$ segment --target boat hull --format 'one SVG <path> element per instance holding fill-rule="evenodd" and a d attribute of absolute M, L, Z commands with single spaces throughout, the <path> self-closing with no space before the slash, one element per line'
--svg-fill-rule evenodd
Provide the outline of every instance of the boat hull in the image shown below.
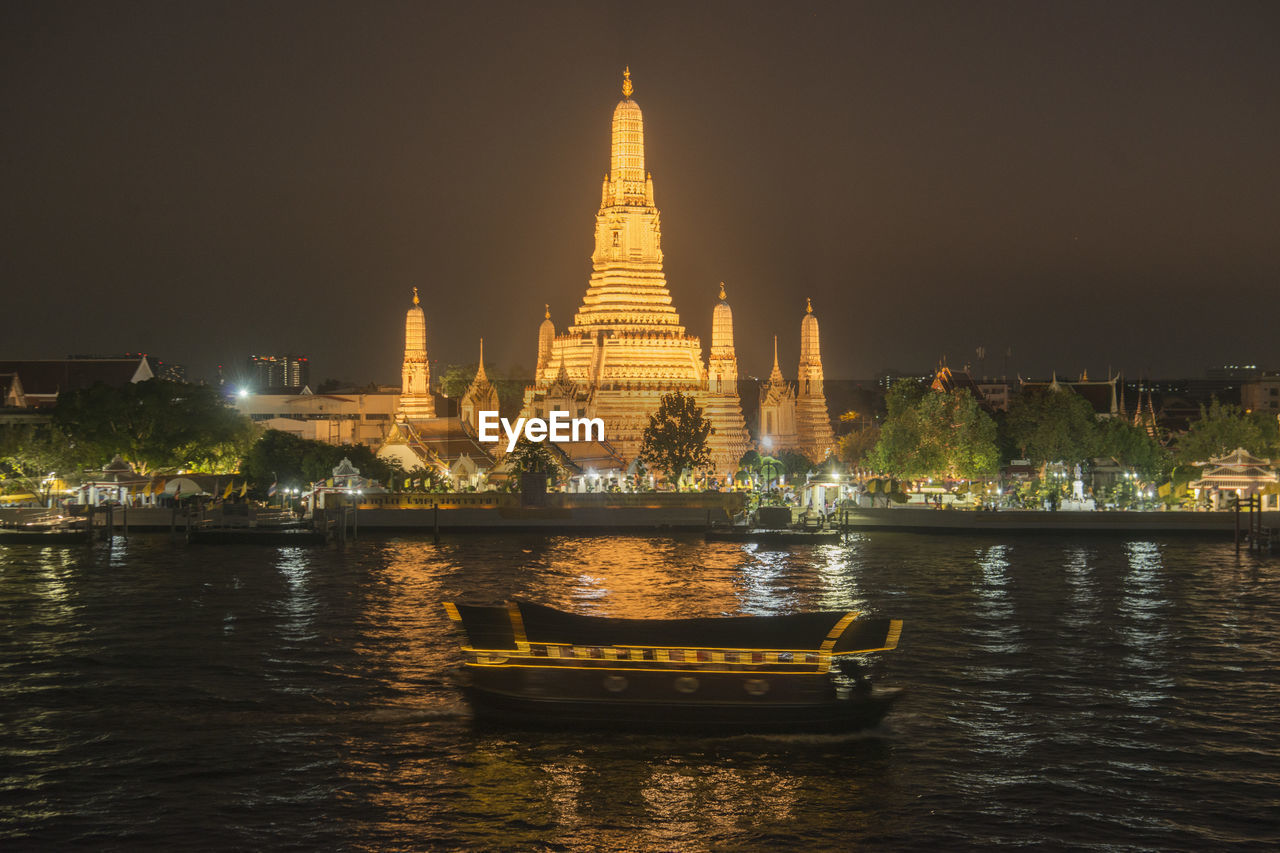
<path fill-rule="evenodd" d="M 836 685 L 829 676 L 730 672 L 717 674 L 699 670 L 660 670 L 640 672 L 629 669 L 548 670 L 538 667 L 466 667 L 471 679 L 465 691 L 478 721 L 547 728 L 642 731 L 680 731 L 710 733 L 787 732 L 829 733 L 854 731 L 876 726 L 901 694 L 901 690 Z"/>

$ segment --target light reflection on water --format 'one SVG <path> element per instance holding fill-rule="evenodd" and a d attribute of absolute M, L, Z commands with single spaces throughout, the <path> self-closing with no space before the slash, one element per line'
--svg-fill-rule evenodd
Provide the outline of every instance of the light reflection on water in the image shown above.
<path fill-rule="evenodd" d="M 1057 848 L 1195 849 L 1223 843 L 1260 848 L 1275 835 L 1256 818 L 1280 782 L 1280 686 L 1280 581 L 1275 562 L 1238 563 L 1229 544 L 1176 541 L 942 537 L 870 533 L 840 545 L 785 550 L 702 542 L 697 537 L 623 537 L 367 538 L 344 549 L 189 548 L 137 535 L 111 549 L 0 550 L 0 722 L 1 840 L 151 846 L 564 850 L 971 848 L 1036 842 Z M 457 639 L 439 603 L 455 599 L 487 603 L 517 597 L 612 616 L 665 617 L 851 608 L 905 619 L 899 651 L 880 657 L 880 681 L 909 689 L 883 728 L 852 738 L 660 738 L 474 729 L 457 692 Z"/>

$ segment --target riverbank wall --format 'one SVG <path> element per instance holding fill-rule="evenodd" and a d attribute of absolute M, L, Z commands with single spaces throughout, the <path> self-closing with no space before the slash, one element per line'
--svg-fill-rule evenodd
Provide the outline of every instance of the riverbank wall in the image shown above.
<path fill-rule="evenodd" d="M 1233 512 L 1046 511 L 1026 510 L 973 511 L 907 507 L 851 508 L 836 521 L 856 530 L 880 530 L 956 532 L 1108 532 L 1128 534 L 1150 532 L 1199 534 L 1233 536 L 1237 523 L 1237 514 Z M 1262 527 L 1280 527 L 1280 511 L 1262 513 Z M 1238 522 L 1242 534 L 1248 529 L 1248 514 L 1239 513 Z"/>

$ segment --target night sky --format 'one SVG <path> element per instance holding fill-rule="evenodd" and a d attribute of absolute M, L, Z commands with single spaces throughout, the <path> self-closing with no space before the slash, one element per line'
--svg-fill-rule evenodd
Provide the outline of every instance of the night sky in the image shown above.
<path fill-rule="evenodd" d="M 309 354 L 315 383 L 325 378 L 397 383 L 411 286 L 422 288 L 432 361 L 473 362 L 479 337 L 500 368 L 532 367 L 544 301 L 562 329 L 583 297 L 621 70 L 630 65 L 662 220 L 667 279 L 682 321 L 708 345 L 718 282 L 727 282 L 743 375 L 769 371 L 772 334 L 779 334 L 784 371 L 794 377 L 805 296 L 814 298 L 828 378 L 856 378 L 969 362 L 986 346 L 985 373 L 999 375 L 1011 347 L 1010 373 L 1199 376 L 1208 366 L 1239 361 L 1280 367 L 1275 321 L 1280 304 L 1280 2 L 714 3 L 23 2 L 0 3 L 2 358 L 147 351 L 204 379 L 258 351 Z"/>

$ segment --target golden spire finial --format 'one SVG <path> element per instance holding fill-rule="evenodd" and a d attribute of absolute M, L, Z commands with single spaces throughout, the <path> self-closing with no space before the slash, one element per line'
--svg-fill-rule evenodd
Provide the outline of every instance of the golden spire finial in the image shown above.
<path fill-rule="evenodd" d="M 726 296 L 725 285 L 723 281 L 720 283 L 720 287 L 719 298 L 724 301 L 727 297 Z"/>
<path fill-rule="evenodd" d="M 544 304 L 545 308 L 545 319 L 550 319 L 549 303 Z"/>
<path fill-rule="evenodd" d="M 812 309 L 811 298 L 807 297 L 806 300 L 807 304 L 806 309 L 806 314 L 812 314 Z"/>
<path fill-rule="evenodd" d="M 630 77 L 629 66 L 624 69 L 624 79 L 622 87 L 623 97 L 629 99 L 634 90 L 633 84 L 631 82 Z"/>
<path fill-rule="evenodd" d="M 415 306 L 419 304 L 418 288 L 413 286 L 413 303 Z"/>
<path fill-rule="evenodd" d="M 776 335 L 774 337 L 774 369 L 775 371 L 779 369 L 778 356 L 778 339 Z"/>

